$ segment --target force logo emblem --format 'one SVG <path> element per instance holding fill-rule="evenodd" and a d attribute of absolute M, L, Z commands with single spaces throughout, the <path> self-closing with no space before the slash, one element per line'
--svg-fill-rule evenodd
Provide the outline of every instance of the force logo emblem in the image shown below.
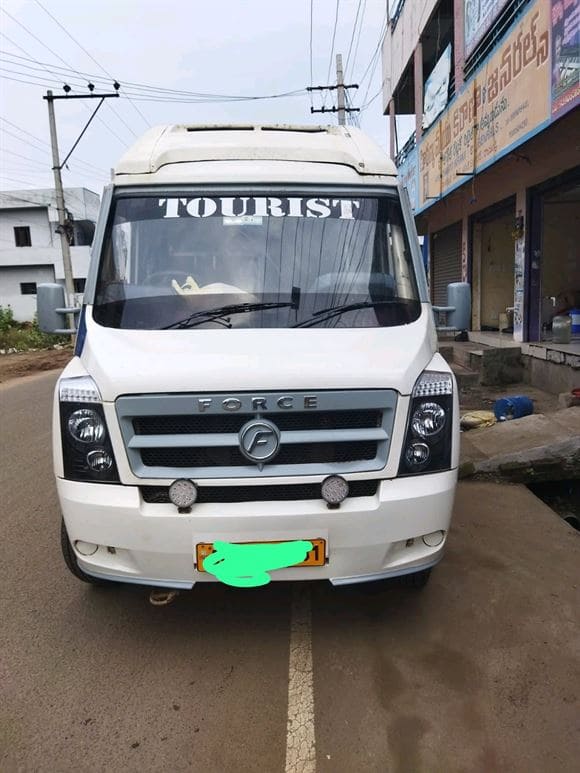
<path fill-rule="evenodd" d="M 239 443 L 242 454 L 249 460 L 256 463 L 264 463 L 274 458 L 278 452 L 280 447 L 280 431 L 274 424 L 266 420 L 251 420 L 242 427 L 239 434 Z"/>

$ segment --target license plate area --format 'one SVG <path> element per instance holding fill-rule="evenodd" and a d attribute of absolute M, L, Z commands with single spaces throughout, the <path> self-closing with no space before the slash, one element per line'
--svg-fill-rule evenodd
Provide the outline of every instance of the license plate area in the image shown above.
<path fill-rule="evenodd" d="M 324 566 L 326 558 L 326 540 L 319 538 L 308 539 L 312 544 L 312 550 L 309 551 L 305 560 L 299 564 L 295 564 L 287 568 L 303 567 Z M 213 543 L 197 543 L 195 551 L 196 567 L 198 572 L 204 572 L 203 564 L 203 560 L 214 552 Z M 289 540 L 272 540 L 268 541 L 237 542 L 233 544 L 278 544 L 291 541 Z"/>

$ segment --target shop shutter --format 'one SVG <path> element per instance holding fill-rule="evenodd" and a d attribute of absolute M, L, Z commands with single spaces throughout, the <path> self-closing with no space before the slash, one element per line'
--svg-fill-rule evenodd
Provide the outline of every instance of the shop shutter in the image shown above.
<path fill-rule="evenodd" d="M 432 239 L 431 261 L 432 271 L 431 275 L 432 285 L 432 297 L 434 305 L 447 306 L 447 285 L 452 282 L 460 282 L 462 277 L 461 262 L 461 221 L 451 226 L 433 234 Z"/>

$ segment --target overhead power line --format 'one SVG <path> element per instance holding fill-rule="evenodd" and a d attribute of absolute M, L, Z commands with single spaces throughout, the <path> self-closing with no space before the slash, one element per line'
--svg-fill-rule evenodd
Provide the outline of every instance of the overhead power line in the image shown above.
<path fill-rule="evenodd" d="M 279 94 L 221 98 L 214 99 L 177 97 L 173 98 L 134 96 L 137 101 L 146 102 L 154 102 L 184 104 L 214 104 L 236 102 L 266 100 L 297 97 L 306 94 L 306 89 L 300 89 L 292 92 L 286 92 Z M 4 80 L 7 80 L 36 86 L 52 88 L 51 79 L 39 80 L 33 80 L 4 76 Z M 124 144 L 125 142 L 115 135 Z M 122 93 L 119 98 L 123 99 Z"/>
<path fill-rule="evenodd" d="M 193 101 L 197 99 L 204 102 L 246 101 L 289 97 L 302 95 L 307 91 L 303 88 L 272 94 L 245 95 L 219 94 L 174 89 L 127 81 L 122 81 L 121 98 L 129 94 L 141 98 L 157 101 L 157 96 L 163 100 Z M 110 82 L 102 76 L 53 65 L 53 69 L 60 71 L 53 82 L 60 83 L 68 78 L 72 84 L 77 81 L 85 85 L 90 81 L 101 87 L 110 87 Z M 30 70 L 34 73 L 22 72 L 18 74 L 36 78 L 44 78 L 35 73 L 47 69 L 45 63 L 12 54 L 0 48 L 0 60 L 13 66 L 20 67 L 26 71 Z M 34 61 L 40 67 L 34 67 L 26 62 Z M 13 58 L 6 60 L 6 55 Z M 180 98 L 189 97 L 185 100 Z M 42 82 L 46 83 L 46 79 Z"/>
<path fill-rule="evenodd" d="M 370 79 L 372 82 L 372 76 L 376 68 L 376 64 L 380 55 L 383 41 L 387 31 L 388 24 L 386 16 L 385 17 L 384 24 L 382 25 L 379 39 L 367 66 L 363 74 L 358 82 L 362 85 L 370 71 Z"/>
<path fill-rule="evenodd" d="M 64 26 L 39 0 L 33 0 L 66 34 L 101 70 L 113 80 L 115 79 L 95 58 Z M 148 127 L 151 125 L 138 107 L 137 107 L 129 97 L 129 101 L 135 110 Z M 118 114 L 113 105 L 110 105 L 111 109 L 118 115 Z"/>
<path fill-rule="evenodd" d="M 29 180 L 23 180 L 14 178 L 4 175 L 0 175 L 0 179 L 5 179 L 19 184 L 28 185 L 34 188 L 38 188 L 38 184 Z"/>
<path fill-rule="evenodd" d="M 333 63 L 335 40 L 337 27 L 339 14 L 340 0 L 336 0 L 336 7 L 334 23 L 332 38 L 330 55 L 327 75 L 326 82 L 330 82 L 330 75 Z"/>
<path fill-rule="evenodd" d="M 45 147 L 41 147 L 27 139 L 3 127 L 0 127 L 1 132 L 8 135 L 29 147 L 39 152 L 49 155 L 50 151 Z M 88 169 L 91 174 L 99 173 L 107 176 L 107 172 L 104 168 L 94 165 L 79 158 L 77 158 L 67 163 L 71 165 L 78 167 L 82 165 Z M 34 139 L 36 143 L 40 143 L 50 148 L 49 143 L 31 134 L 17 125 L 0 116 L 0 120 L 8 124 L 19 131 Z M 84 169 L 78 169 L 86 174 L 89 173 Z"/>
<path fill-rule="evenodd" d="M 33 38 L 45 48 L 54 56 L 74 72 L 77 72 L 72 66 L 42 40 L 37 36 L 26 26 L 4 8 L 0 8 L 0 10 L 24 30 Z M 101 124 L 105 126 L 110 133 L 122 144 L 126 146 L 127 143 L 105 122 L 100 115 L 97 119 Z M 46 69 L 51 72 L 50 67 L 46 65 Z M 18 46 L 19 49 L 25 51 L 22 47 Z M 84 106 L 88 111 L 89 109 L 85 104 Z M 28 52 L 24 52 L 30 56 L 31 56 Z M 36 61 L 32 56 L 32 61 Z M 39 85 L 35 83 L 32 83 L 32 85 Z M 19 80 L 14 78 L 13 80 Z"/>
<path fill-rule="evenodd" d="M 347 55 L 345 67 L 344 69 L 345 77 L 346 78 L 347 71 L 349 66 L 351 54 L 356 33 L 357 29 L 357 25 L 361 8 L 362 0 L 358 0 L 358 3 L 352 32 L 348 50 Z"/>
<path fill-rule="evenodd" d="M 355 69 L 355 65 L 359 48 L 359 47 L 366 9 L 367 0 L 363 0 L 362 10 L 356 42 L 353 53 L 351 67 L 351 73 L 353 73 Z M 347 69 L 350 63 L 347 60 Z M 346 78 L 346 72 L 345 75 Z"/>

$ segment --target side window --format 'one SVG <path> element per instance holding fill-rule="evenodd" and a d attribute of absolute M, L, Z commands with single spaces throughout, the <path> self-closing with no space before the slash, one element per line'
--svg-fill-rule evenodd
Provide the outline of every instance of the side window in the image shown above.
<path fill-rule="evenodd" d="M 16 247 L 27 247 L 31 246 L 31 235 L 29 226 L 15 226 L 14 231 L 15 243 Z"/>

